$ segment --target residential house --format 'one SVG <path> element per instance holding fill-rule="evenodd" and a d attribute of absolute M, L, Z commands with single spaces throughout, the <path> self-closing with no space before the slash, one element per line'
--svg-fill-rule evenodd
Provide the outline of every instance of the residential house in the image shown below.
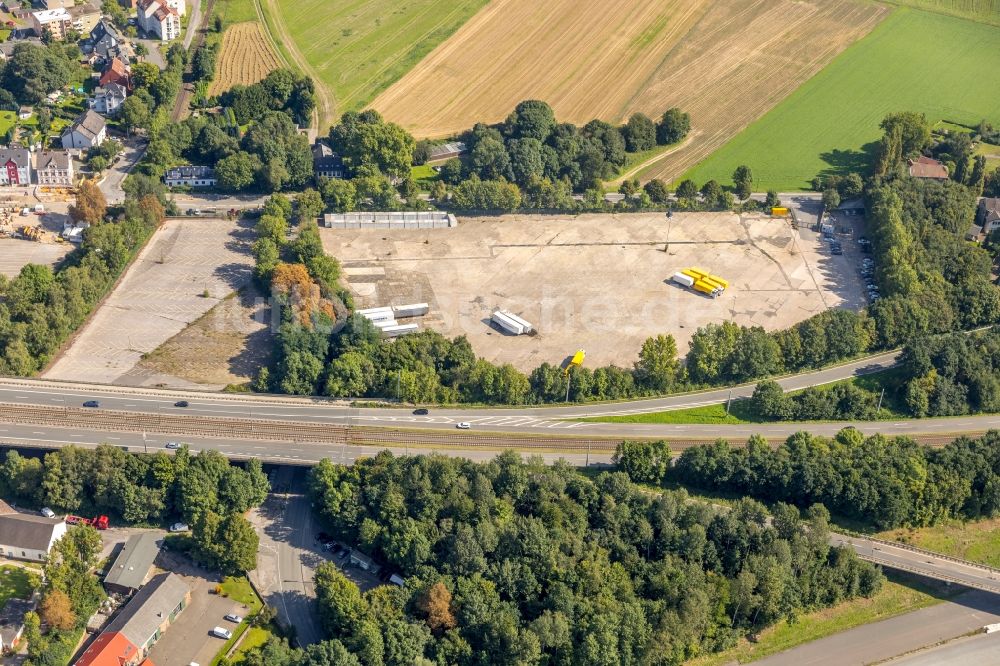
<path fill-rule="evenodd" d="M 177 574 L 165 573 L 157 576 L 139 590 L 87 649 L 76 662 L 74 666 L 135 666 L 143 662 L 151 648 L 189 603 L 191 598 L 191 590 Z"/>
<path fill-rule="evenodd" d="M 33 113 L 33 107 L 25 105 L 19 107 L 18 112 L 18 118 L 21 120 L 26 120 L 30 118 Z"/>
<path fill-rule="evenodd" d="M 35 609 L 38 602 L 34 599 L 26 599 L 13 598 L 8 600 L 0 612 L 0 653 L 14 652 L 19 648 L 17 644 L 23 632 L 24 626 L 24 617 L 26 613 Z"/>
<path fill-rule="evenodd" d="M 66 128 L 61 135 L 62 145 L 67 150 L 73 149 L 84 150 L 101 145 L 106 137 L 107 130 L 104 118 L 93 110 L 87 110 L 76 119 L 73 124 Z"/>
<path fill-rule="evenodd" d="M 938 160 L 924 156 L 921 156 L 915 160 L 912 159 L 908 160 L 909 170 L 910 177 L 926 179 L 947 180 L 949 176 L 946 166 Z"/>
<path fill-rule="evenodd" d="M 72 27 L 73 20 L 68 11 L 61 7 L 56 9 L 31 12 L 30 17 L 31 26 L 38 37 L 42 37 L 47 30 L 55 40 L 64 40 L 67 33 Z"/>
<path fill-rule="evenodd" d="M 116 58 L 126 65 L 131 64 L 135 59 L 135 54 L 131 44 L 112 23 L 106 20 L 100 20 L 91 31 L 89 39 L 92 45 L 92 56 L 99 62 L 110 63 Z"/>
<path fill-rule="evenodd" d="M 341 157 L 335 154 L 327 144 L 317 140 L 312 147 L 314 170 L 314 175 L 317 179 L 321 177 L 332 179 L 342 179 L 346 177 L 346 171 Z"/>
<path fill-rule="evenodd" d="M 35 171 L 37 184 L 41 185 L 61 187 L 72 187 L 74 183 L 74 170 L 72 157 L 68 151 L 52 151 L 44 150 L 35 153 Z"/>
<path fill-rule="evenodd" d="M 94 89 L 94 94 L 90 101 L 91 108 L 100 113 L 106 116 L 114 116 L 119 112 L 127 97 L 127 92 L 125 87 L 117 83 L 111 82 L 104 86 L 100 86 Z"/>
<path fill-rule="evenodd" d="M 104 579 L 104 585 L 108 592 L 129 595 L 137 591 L 143 586 L 163 543 L 162 537 L 154 532 L 144 532 L 130 536 L 110 567 Z"/>
<path fill-rule="evenodd" d="M 72 26 L 74 30 L 81 34 L 86 34 L 90 32 L 101 19 L 101 15 L 100 10 L 89 4 L 74 5 L 71 3 L 67 8 L 72 20 Z"/>
<path fill-rule="evenodd" d="M 0 186 L 22 186 L 31 184 L 31 156 L 29 151 L 24 148 L 12 147 L 14 148 L 0 148 Z"/>
<path fill-rule="evenodd" d="M 131 71 L 129 65 L 119 58 L 114 57 L 104 71 L 98 81 L 99 86 L 104 87 L 112 83 L 116 83 L 128 89 L 132 86 L 130 78 Z"/>
<path fill-rule="evenodd" d="M 181 33 L 180 13 L 176 9 L 169 6 L 170 0 L 138 0 L 137 5 L 137 18 L 139 26 L 143 31 L 157 36 L 163 41 L 169 41 L 178 37 Z M 183 8 L 183 0 L 178 0 L 179 4 Z"/>
<path fill-rule="evenodd" d="M 181 166 L 167 170 L 164 175 L 164 182 L 169 187 L 185 186 L 192 187 L 213 187 L 216 183 L 216 178 L 213 168 L 205 166 Z"/>
<path fill-rule="evenodd" d="M 180 16 L 184 16 L 186 12 L 186 4 L 185 0 L 166 0 L 166 6 L 171 9 L 172 9 Z"/>
<path fill-rule="evenodd" d="M 983 235 L 988 235 L 993 232 L 1000 230 L 1000 198 L 984 198 L 979 201 L 976 217 L 976 223 L 981 229 Z"/>
<path fill-rule="evenodd" d="M 461 156 L 467 152 L 467 145 L 463 142 L 449 142 L 432 148 L 428 162 L 441 161 Z"/>
<path fill-rule="evenodd" d="M 62 518 L 47 518 L 40 515 L 16 512 L 4 503 L 0 503 L 0 556 L 13 559 L 44 561 L 54 543 L 66 533 L 67 525 Z"/>

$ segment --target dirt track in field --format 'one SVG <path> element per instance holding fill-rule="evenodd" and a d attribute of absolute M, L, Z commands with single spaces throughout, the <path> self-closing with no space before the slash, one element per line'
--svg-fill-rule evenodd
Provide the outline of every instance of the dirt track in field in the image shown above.
<path fill-rule="evenodd" d="M 237 84 L 248 85 L 258 82 L 265 78 L 267 74 L 281 66 L 278 56 L 273 50 L 261 25 L 255 22 L 247 22 L 233 25 L 227 28 L 224 34 L 215 76 L 209 89 L 209 95 L 214 96 L 226 91 Z"/>
<path fill-rule="evenodd" d="M 890 11 L 886 7 L 849 0 L 729 0 L 724 3 L 696 0 L 628 0 L 611 12 L 603 0 L 494 0 L 371 105 L 421 138 L 444 136 L 470 128 L 475 122 L 499 122 L 521 99 L 540 98 L 552 105 L 559 120 L 584 123 L 595 117 L 618 123 L 637 110 L 655 117 L 674 105 L 690 112 L 697 139 L 651 165 L 643 175 L 672 178 L 711 152 L 798 87 L 854 41 L 868 33 Z"/>

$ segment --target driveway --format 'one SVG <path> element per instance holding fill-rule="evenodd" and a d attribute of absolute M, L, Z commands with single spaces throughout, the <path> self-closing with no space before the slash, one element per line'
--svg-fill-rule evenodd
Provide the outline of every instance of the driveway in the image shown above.
<path fill-rule="evenodd" d="M 169 553 L 161 553 L 156 564 L 177 574 L 191 587 L 191 601 L 153 647 L 149 654 L 150 661 L 157 664 L 210 664 L 226 642 L 222 639 L 213 637 L 208 633 L 214 626 L 221 626 L 231 630 L 235 629 L 235 625 L 223 619 L 224 614 L 232 612 L 245 617 L 246 613 L 242 604 L 211 592 L 221 578 L 216 574 L 211 574 L 192 565 L 183 557 L 176 557 Z"/>
<path fill-rule="evenodd" d="M 310 503 L 306 495 L 296 494 L 272 493 L 261 507 L 252 511 L 250 517 L 260 538 L 257 569 L 249 574 L 268 605 L 276 609 L 282 623 L 286 626 L 294 627 L 299 645 L 303 646 L 318 642 L 324 638 L 315 611 L 315 591 L 313 580 L 315 567 L 326 559 L 315 538 L 316 526 L 313 521 Z M 305 470 L 282 467 L 277 470 L 272 485 L 277 490 L 303 487 Z"/>

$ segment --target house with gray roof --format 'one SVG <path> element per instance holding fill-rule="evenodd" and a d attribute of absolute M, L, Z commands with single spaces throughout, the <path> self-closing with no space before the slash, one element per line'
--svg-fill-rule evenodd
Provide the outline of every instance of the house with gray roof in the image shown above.
<path fill-rule="evenodd" d="M 100 113 L 106 116 L 114 116 L 118 114 L 127 97 L 127 91 L 125 87 L 118 83 L 110 82 L 105 85 L 95 88 L 90 103 L 91 108 Z"/>
<path fill-rule="evenodd" d="M 146 581 L 155 560 L 160 551 L 163 541 L 161 536 L 155 532 L 144 532 L 130 536 L 110 567 L 105 577 L 104 584 L 109 593 L 131 594 L 140 589 Z"/>
<path fill-rule="evenodd" d="M 37 182 L 40 185 L 63 187 L 72 187 L 74 183 L 74 168 L 72 156 L 66 151 L 56 151 L 42 150 L 35 153 L 35 170 Z"/>
<path fill-rule="evenodd" d="M 39 515 L 12 511 L 0 515 L 0 557 L 38 561 L 44 561 L 53 545 L 66 533 L 67 526 L 63 518 L 49 518 Z"/>
<path fill-rule="evenodd" d="M 24 617 L 27 612 L 34 610 L 37 605 L 37 601 L 34 597 L 30 600 L 15 598 L 9 599 L 0 612 L 0 652 L 15 651 L 24 629 Z"/>
<path fill-rule="evenodd" d="M 105 119 L 91 108 L 81 114 L 72 124 L 64 130 L 61 136 L 63 148 L 68 150 L 72 149 L 85 150 L 102 144 L 106 137 L 107 129 Z"/>

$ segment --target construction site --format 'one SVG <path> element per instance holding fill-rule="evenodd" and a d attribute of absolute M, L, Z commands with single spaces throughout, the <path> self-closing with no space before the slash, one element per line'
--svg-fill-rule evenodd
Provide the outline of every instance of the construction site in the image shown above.
<path fill-rule="evenodd" d="M 615 215 L 515 215 L 459 219 L 457 226 L 442 228 L 346 228 L 321 230 L 327 252 L 342 261 L 344 279 L 360 308 L 383 308 L 414 303 L 429 305 L 419 325 L 451 336 L 466 335 L 478 354 L 494 362 L 508 362 L 525 371 L 544 363 L 567 363 L 579 350 L 586 350 L 586 364 L 591 367 L 608 364 L 631 365 L 647 336 L 673 334 L 683 355 L 696 328 L 728 320 L 772 330 L 783 328 L 831 307 L 860 308 L 863 304 L 863 290 L 851 255 L 833 256 L 812 230 L 795 228 L 789 218 L 737 213 L 642 213 Z"/>

